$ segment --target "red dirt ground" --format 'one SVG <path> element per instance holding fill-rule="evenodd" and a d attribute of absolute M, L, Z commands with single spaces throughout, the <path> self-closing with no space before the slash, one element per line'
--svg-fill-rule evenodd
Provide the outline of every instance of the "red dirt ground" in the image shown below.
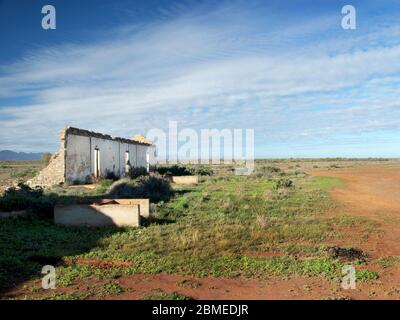
<path fill-rule="evenodd" d="M 251 280 L 247 279 L 200 278 L 163 274 L 151 275 L 139 274 L 124 276 L 115 281 L 128 291 L 117 296 L 107 296 L 106 299 L 141 299 L 154 290 L 160 289 L 166 292 L 175 292 L 196 299 L 322 299 L 348 297 L 354 299 L 400 299 L 400 265 L 384 269 L 371 262 L 367 269 L 377 271 L 382 275 L 377 281 L 365 283 L 357 283 L 357 290 L 342 290 L 339 283 L 331 283 L 321 278 L 293 277 L 286 279 Z M 309 173 L 316 175 L 338 177 L 346 183 L 343 188 L 336 188 L 331 191 L 332 196 L 341 206 L 331 214 L 345 213 L 350 215 L 361 216 L 371 220 L 377 221 L 384 232 L 377 236 L 373 236 L 360 246 L 364 251 L 374 259 L 386 256 L 398 256 L 400 252 L 400 169 L 381 166 L 364 166 L 331 170 L 312 169 Z M 100 280 L 88 279 L 84 284 L 62 289 L 58 292 L 83 292 L 89 286 L 99 284 Z M 349 236 L 342 244 L 349 246 L 353 246 L 358 233 L 350 231 Z M 21 288 L 9 294 L 15 297 L 21 297 L 25 293 Z M 77 263 L 91 264 L 90 261 L 77 261 Z M 95 265 L 106 266 L 102 263 L 94 261 Z M 184 280 L 188 283 L 193 285 L 182 285 Z M 104 298 L 95 296 L 91 298 Z"/>
<path fill-rule="evenodd" d="M 341 188 L 335 188 L 331 191 L 331 195 L 341 206 L 337 209 L 343 213 L 356 216 L 361 216 L 379 223 L 382 230 L 381 236 L 375 241 L 369 241 L 367 250 L 373 257 L 394 256 L 400 256 L 400 166 L 388 167 L 376 165 L 374 166 L 364 166 L 331 170 L 322 170 L 316 169 L 309 172 L 315 175 L 336 177 L 345 182 L 345 187 Z"/>
<path fill-rule="evenodd" d="M 356 290 L 345 290 L 341 289 L 340 284 L 331 283 L 321 278 L 291 277 L 285 280 L 272 278 L 265 281 L 245 279 L 236 279 L 214 278 L 210 277 L 202 278 L 163 274 L 151 275 L 136 274 L 136 275 L 122 277 L 118 280 L 118 284 L 122 287 L 131 290 L 118 296 L 109 296 L 105 299 L 141 299 L 151 292 L 160 289 L 166 292 L 175 292 L 194 299 L 211 300 L 231 299 L 232 300 L 294 300 L 327 299 L 347 298 L 352 299 L 400 299 L 399 293 L 394 293 L 395 288 L 392 282 L 389 286 L 385 278 L 383 281 L 376 281 L 367 285 L 363 284 L 358 285 Z M 198 287 L 189 287 L 181 285 L 184 280 L 197 283 Z"/>
<path fill-rule="evenodd" d="M 380 272 L 381 276 L 379 280 L 366 284 L 358 284 L 357 290 L 342 290 L 339 284 L 333 284 L 318 278 L 311 278 L 293 277 L 283 280 L 272 279 L 265 281 L 238 279 L 204 278 L 191 278 L 174 275 L 136 275 L 123 277 L 118 281 L 122 287 L 130 288 L 132 291 L 115 298 L 122 299 L 137 299 L 142 297 L 143 293 L 158 289 L 170 292 L 176 292 L 197 299 L 322 299 L 334 297 L 347 297 L 355 299 L 399 299 L 400 277 L 400 267 L 396 266 L 385 270 L 375 265 L 369 265 L 368 269 Z M 400 255 L 400 167 L 385 167 L 381 165 L 374 166 L 364 166 L 330 170 L 313 170 L 308 173 L 315 175 L 337 177 L 345 182 L 345 186 L 341 188 L 336 188 L 331 191 L 332 198 L 340 204 L 338 211 L 331 214 L 342 213 L 357 216 L 362 216 L 371 220 L 377 221 L 384 232 L 377 237 L 373 237 L 364 243 L 362 249 L 366 251 L 369 256 L 374 258 Z M 200 283 L 199 288 L 192 288 L 182 287 L 179 283 L 186 279 Z M 346 244 L 351 247 L 353 238 L 350 234 Z"/>
<path fill-rule="evenodd" d="M 160 289 L 166 292 L 176 292 L 195 299 L 215 300 L 222 299 L 233 299 L 231 300 L 244 299 L 252 300 L 259 299 L 315 299 L 332 296 L 329 286 L 326 282 L 319 279 L 312 279 L 295 277 L 285 280 L 270 280 L 264 281 L 244 279 L 236 279 L 214 278 L 210 277 L 202 278 L 163 274 L 149 275 L 136 274 L 136 275 L 121 277 L 118 281 L 119 285 L 125 288 L 129 288 L 133 291 L 109 298 L 122 299 L 139 299 L 143 297 L 144 293 L 148 293 L 154 290 Z M 196 287 L 182 285 L 183 281 L 197 284 Z"/>

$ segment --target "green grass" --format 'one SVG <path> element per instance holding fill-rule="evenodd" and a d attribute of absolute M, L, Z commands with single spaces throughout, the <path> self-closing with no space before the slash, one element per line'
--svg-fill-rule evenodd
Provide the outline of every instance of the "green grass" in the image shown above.
<path fill-rule="evenodd" d="M 118 295 L 124 293 L 126 290 L 118 284 L 116 283 L 106 283 L 108 284 L 104 284 L 101 289 L 101 294 L 105 296 L 112 295 Z"/>
<path fill-rule="evenodd" d="M 365 282 L 369 281 L 376 280 L 379 278 L 379 274 L 376 272 L 371 271 L 367 270 L 356 270 L 356 280 L 361 282 Z"/>
<path fill-rule="evenodd" d="M 313 178 L 313 182 L 314 186 L 323 190 L 329 190 L 333 188 L 337 188 L 344 187 L 345 185 L 343 181 L 337 178 L 333 177 L 322 177 L 318 176 Z"/>
<path fill-rule="evenodd" d="M 158 290 L 154 290 L 150 293 L 149 293 L 142 297 L 143 300 L 190 300 L 191 298 L 175 292 L 167 292 L 160 289 L 156 289 Z"/>
<path fill-rule="evenodd" d="M 37 173 L 38 171 L 32 168 L 27 168 L 29 169 L 24 169 L 23 171 L 17 172 L 12 172 L 11 175 L 12 178 L 19 178 L 34 177 Z"/>
<path fill-rule="evenodd" d="M 260 170 L 261 176 L 244 177 L 216 175 L 206 178 L 197 186 L 178 186 L 175 197 L 167 202 L 160 202 L 151 208 L 157 217 L 148 222 L 145 228 L 77 228 L 56 226 L 49 220 L 35 219 L 0 220 L 0 287 L 5 288 L 15 281 L 40 277 L 40 271 L 43 264 L 56 264 L 58 286 L 67 287 L 79 280 L 91 277 L 112 280 L 123 274 L 146 273 L 164 273 L 199 276 L 265 278 L 272 276 L 283 277 L 294 275 L 320 277 L 332 280 L 340 279 L 342 263 L 329 256 L 323 243 L 343 237 L 342 229 L 356 224 L 368 227 L 364 221 L 346 217 L 329 218 L 324 214 L 334 206 L 327 193 L 330 188 L 342 185 L 338 179 L 320 177 L 315 178 L 302 174 L 281 172 L 276 176 L 265 177 Z M 103 269 L 87 266 L 63 264 L 64 258 L 79 258 L 114 259 L 133 262 L 133 267 Z M 106 294 L 117 294 L 123 289 L 112 283 L 99 290 Z M 250 256 L 248 252 L 281 252 L 282 256 L 272 257 Z M 366 282 L 378 276 L 366 270 L 358 272 L 358 278 Z M 75 188 L 69 189 L 55 187 L 50 191 L 72 196 L 72 191 L 81 192 Z M 96 191 L 86 191 L 99 196 L 110 184 L 105 180 Z M 277 181 L 283 177 L 294 182 L 291 186 L 282 185 L 276 189 Z M 268 172 L 279 172 L 267 165 Z"/>
<path fill-rule="evenodd" d="M 112 185 L 113 181 L 114 180 L 108 179 L 102 179 L 100 183 L 96 189 L 96 193 L 99 194 L 105 194 L 109 187 Z"/>
<path fill-rule="evenodd" d="M 0 161 L 0 186 L 5 182 L 11 180 L 26 180 L 33 177 L 39 171 L 43 168 L 43 161 Z"/>
<path fill-rule="evenodd" d="M 85 294 L 75 293 L 53 293 L 49 295 L 47 295 L 42 299 L 47 300 L 80 300 L 84 299 L 88 297 L 89 296 Z"/>
<path fill-rule="evenodd" d="M 265 279 L 271 276 L 285 277 L 291 275 L 298 275 L 315 276 L 322 275 L 328 278 L 334 278 L 338 275 L 339 267 L 340 266 L 324 258 L 301 261 L 291 257 L 260 258 L 239 256 L 237 257 L 192 257 L 188 258 L 176 256 L 177 257 L 161 258 L 153 257 L 152 262 L 144 258 L 138 264 L 138 266 L 129 270 L 132 273 L 158 273 L 166 270 L 170 273 L 174 274 L 178 273 L 180 274 L 204 277 L 204 276 L 223 277 L 233 278 L 241 276 L 248 278 L 254 278 Z"/>
<path fill-rule="evenodd" d="M 379 265 L 383 268 L 390 268 L 395 266 L 398 264 L 400 264 L 400 256 L 387 256 L 389 257 L 385 257 L 378 260 L 378 265 Z"/>

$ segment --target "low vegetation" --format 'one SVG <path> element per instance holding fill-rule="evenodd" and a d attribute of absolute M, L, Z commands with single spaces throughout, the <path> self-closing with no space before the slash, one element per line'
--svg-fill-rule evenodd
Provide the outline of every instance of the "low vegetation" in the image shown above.
<path fill-rule="evenodd" d="M 111 197 L 116 198 L 149 198 L 151 202 L 168 201 L 173 193 L 170 182 L 168 179 L 158 174 L 150 174 L 152 175 L 140 176 L 135 179 L 125 178 L 117 181 L 110 185 L 106 193 Z"/>
<path fill-rule="evenodd" d="M 5 186 L 10 186 L 17 182 L 24 182 L 30 179 L 36 175 L 45 165 L 42 161 L 0 161 L 0 193 Z"/>
<path fill-rule="evenodd" d="M 349 261 L 355 261 L 362 268 L 356 272 L 358 279 L 364 281 L 376 280 L 379 274 L 368 270 L 365 255 L 357 248 L 332 248 L 328 243 L 345 237 L 344 231 L 355 226 L 366 232 L 370 226 L 364 220 L 346 216 L 329 217 L 325 214 L 335 205 L 326 194 L 329 189 L 341 182 L 330 178 L 313 177 L 300 172 L 299 168 L 284 170 L 270 163 L 261 163 L 254 174 L 248 177 L 234 176 L 232 167 L 200 168 L 210 174 L 197 186 L 171 186 L 169 179 L 159 173 L 114 181 L 110 179 L 102 180 L 96 190 L 82 191 L 77 188 L 70 189 L 57 186 L 48 191 L 27 189 L 23 185 L 19 190 L 11 189 L 0 200 L 0 207 L 10 209 L 32 207 L 36 210 L 45 212 L 47 207 L 40 205 L 63 201 L 70 201 L 75 197 L 147 197 L 151 199 L 154 218 L 147 221 L 144 227 L 136 228 L 79 228 L 55 226 L 50 218 L 36 217 L 0 220 L 0 291 L 6 292 L 9 287 L 26 280 L 39 278 L 42 264 L 54 264 L 57 269 L 57 283 L 60 288 L 70 287 L 80 279 L 96 278 L 106 281 L 104 285 L 90 294 L 99 296 L 120 294 L 122 289 L 112 281 L 124 274 L 147 273 L 164 273 L 199 276 L 260 278 L 298 276 L 320 277 L 337 283 L 341 276 L 341 267 Z M 78 259 L 91 259 L 130 262 L 126 265 L 106 269 L 95 265 L 84 265 L 77 263 Z M 146 298 L 185 299 L 183 296 L 162 292 L 154 292 Z M 58 294 L 48 295 L 49 299 L 83 298 L 87 296 Z M 170 167 L 167 171 L 160 170 L 164 175 L 187 172 Z"/>
<path fill-rule="evenodd" d="M 178 176 L 195 175 L 205 176 L 209 176 L 213 174 L 213 171 L 211 167 L 203 165 L 183 165 L 179 164 L 181 165 L 177 165 L 161 166 L 157 167 L 157 172 L 162 175 Z"/>
<path fill-rule="evenodd" d="M 11 211 L 28 210 L 29 212 L 43 216 L 50 216 L 53 211 L 53 207 L 56 203 L 58 196 L 54 194 L 43 195 L 45 194 L 41 188 L 37 188 L 33 189 L 26 185 L 21 183 L 16 187 L 12 187 L 7 189 L 0 197 L 0 211 L 4 211 L 7 212 Z"/>
<path fill-rule="evenodd" d="M 52 155 L 51 153 L 47 152 L 43 153 L 42 156 L 41 161 L 42 161 L 44 166 L 47 166 L 49 163 L 51 159 Z"/>
<path fill-rule="evenodd" d="M 166 292 L 160 289 L 157 290 L 154 290 L 148 294 L 147 294 L 141 298 L 144 300 L 191 300 L 191 298 L 180 294 L 175 292 L 169 293 L 170 292 Z"/>

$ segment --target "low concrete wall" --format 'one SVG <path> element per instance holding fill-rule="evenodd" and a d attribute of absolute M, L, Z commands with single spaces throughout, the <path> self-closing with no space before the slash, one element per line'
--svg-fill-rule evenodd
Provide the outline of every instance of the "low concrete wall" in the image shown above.
<path fill-rule="evenodd" d="M 131 204 L 123 200 L 103 200 L 98 202 L 87 204 L 57 205 L 54 209 L 54 220 L 55 224 L 74 226 L 93 226 L 93 227 L 114 225 L 115 226 L 131 226 L 135 227 L 140 225 L 140 209 L 138 204 Z"/>
<path fill-rule="evenodd" d="M 198 176 L 172 176 L 172 182 L 178 184 L 196 184 L 200 181 L 199 180 Z"/>
<path fill-rule="evenodd" d="M 0 211 L 0 219 L 3 218 L 9 218 L 24 217 L 28 216 L 28 212 L 25 210 L 19 210 L 21 211 L 16 211 L 6 212 Z"/>
<path fill-rule="evenodd" d="M 138 205 L 139 207 L 139 212 L 140 216 L 146 218 L 150 217 L 150 204 L 149 199 L 117 199 L 116 202 L 117 200 L 120 204 L 127 205 Z"/>

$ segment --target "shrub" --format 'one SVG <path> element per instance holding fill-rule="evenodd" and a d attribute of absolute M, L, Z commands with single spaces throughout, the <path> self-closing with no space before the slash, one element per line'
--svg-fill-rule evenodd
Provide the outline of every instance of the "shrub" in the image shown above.
<path fill-rule="evenodd" d="M 170 182 L 169 180 L 157 174 L 154 174 L 150 176 L 143 176 L 138 179 L 138 183 L 136 188 L 138 196 L 148 198 L 153 202 L 164 201 L 169 200 L 173 193 Z"/>
<path fill-rule="evenodd" d="M 158 174 L 153 174 L 146 176 L 142 176 L 136 179 L 132 179 L 126 178 L 117 181 L 111 185 L 107 192 L 111 197 L 116 198 L 149 198 L 151 202 L 167 201 L 172 196 L 173 192 L 171 187 L 170 182 L 167 178 L 163 177 Z"/>
<path fill-rule="evenodd" d="M 182 165 L 174 165 L 170 166 L 161 166 L 156 169 L 156 173 L 157 172 L 162 175 L 184 176 L 187 175 L 194 175 L 209 176 L 213 174 L 213 170 L 210 167 L 203 165 L 186 166 Z"/>
<path fill-rule="evenodd" d="M 214 173 L 212 169 L 213 168 L 211 168 L 207 166 L 201 165 L 199 166 L 193 167 L 194 171 L 196 175 L 205 176 L 210 176 Z"/>
<path fill-rule="evenodd" d="M 119 176 L 113 171 L 108 170 L 107 169 L 105 178 L 108 180 L 113 180 L 115 181 L 119 179 Z"/>
<path fill-rule="evenodd" d="M 5 211 L 21 210 L 26 208 L 28 202 L 34 200 L 39 199 L 43 195 L 43 191 L 41 188 L 37 188 L 33 189 L 26 185 L 21 183 L 16 187 L 12 187 L 7 189 L 4 193 L 0 200 L 0 208 Z"/>
<path fill-rule="evenodd" d="M 123 178 L 111 184 L 106 193 L 114 198 L 119 198 L 128 197 L 132 196 L 134 185 L 135 182 L 129 178 Z"/>
<path fill-rule="evenodd" d="M 186 175 L 192 175 L 192 173 L 187 167 L 180 165 L 174 165 L 170 166 L 164 166 L 158 167 L 156 171 L 160 174 L 163 175 L 183 176 Z"/>
<path fill-rule="evenodd" d="M 44 195 L 42 188 L 31 188 L 23 183 L 19 183 L 17 187 L 10 188 L 6 190 L 0 199 L 0 210 L 8 212 L 11 211 L 28 210 L 34 213 L 45 215 L 50 215 L 53 211 L 53 207 L 57 200 L 57 195 Z"/>
<path fill-rule="evenodd" d="M 275 189 L 290 188 L 294 186 L 293 181 L 289 179 L 280 179 L 276 182 Z"/>
<path fill-rule="evenodd" d="M 282 171 L 279 167 L 273 166 L 268 166 L 263 169 L 267 172 L 276 173 L 281 173 Z"/>
<path fill-rule="evenodd" d="M 20 172 L 15 172 L 11 173 L 11 177 L 16 178 L 21 178 L 32 177 L 36 175 L 37 171 L 31 168 L 27 169 L 26 169 Z"/>
<path fill-rule="evenodd" d="M 139 178 L 137 177 L 148 175 L 147 169 L 143 167 L 131 167 L 129 171 L 128 176 L 132 179 Z"/>
<path fill-rule="evenodd" d="M 42 154 L 41 161 L 42 161 L 44 166 L 47 166 L 49 163 L 52 156 L 52 154 L 48 152 L 46 152 Z"/>
<path fill-rule="evenodd" d="M 279 167 L 273 166 L 265 166 L 257 167 L 256 165 L 255 171 L 250 175 L 253 177 L 259 178 L 263 177 L 267 178 L 271 178 L 279 176 L 284 176 L 285 174 Z"/>
<path fill-rule="evenodd" d="M 330 256 L 334 258 L 338 258 L 347 261 L 353 261 L 357 260 L 361 262 L 366 262 L 367 258 L 367 256 L 364 252 L 359 249 L 355 248 L 344 248 L 336 246 L 332 247 L 327 247 L 327 251 Z"/>
<path fill-rule="evenodd" d="M 52 217 L 52 216 L 54 212 L 54 207 L 57 203 L 59 198 L 58 195 L 53 193 L 54 194 L 44 195 L 38 199 L 38 201 L 33 202 L 31 209 L 30 207 L 31 212 L 37 215 L 43 216 L 46 217 Z"/>

